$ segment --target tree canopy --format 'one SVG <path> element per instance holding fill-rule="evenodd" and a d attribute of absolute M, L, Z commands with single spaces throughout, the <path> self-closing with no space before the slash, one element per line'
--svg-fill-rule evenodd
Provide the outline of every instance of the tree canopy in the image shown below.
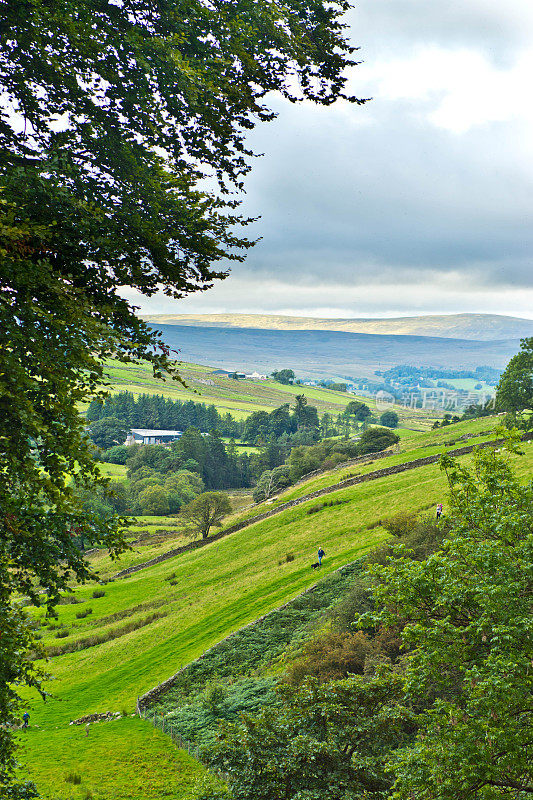
<path fill-rule="evenodd" d="M 420 709 L 420 731 L 414 746 L 405 750 L 396 764 L 398 798 L 428 800 L 455 800 L 460 797 L 485 798 L 523 798 L 533 793 L 531 770 L 532 674 L 533 631 L 531 623 L 532 487 L 520 485 L 506 456 L 492 450 L 477 450 L 471 470 L 447 455 L 440 460 L 449 480 L 451 501 L 450 528 L 441 549 L 424 561 L 416 561 L 397 551 L 386 566 L 376 566 L 378 621 L 385 624 L 404 623 L 403 640 L 410 653 L 406 663 L 406 700 Z"/>
<path fill-rule="evenodd" d="M 275 117 L 265 98 L 276 91 L 292 102 L 304 99 L 327 105 L 345 96 L 344 68 L 353 63 L 340 16 L 349 6 L 347 1 L 291 0 L 279 6 L 263 0 L 207 3 L 202 0 L 75 0 L 69 1 L 4 0 L 0 22 L 0 260 L 0 343 L 3 368 L 0 375 L 0 498 L 2 533 L 0 556 L 2 603 L 8 603 L 11 591 L 21 591 L 38 604 L 41 586 L 48 588 L 47 601 L 53 603 L 70 579 L 84 580 L 88 573 L 71 531 L 82 526 L 88 541 L 108 545 L 114 555 L 124 546 L 115 523 L 106 527 L 78 506 L 74 485 L 94 485 L 99 482 L 77 409 L 79 403 L 101 392 L 104 358 L 151 360 L 156 376 L 171 368 L 169 351 L 154 332 L 136 316 L 125 290 L 150 296 L 160 289 L 174 299 L 207 287 L 227 274 L 228 262 L 242 259 L 251 242 L 234 230 L 250 221 L 238 215 L 238 193 L 251 162 L 245 136 L 257 123 Z M 10 720 L 7 710 L 1 709 L 2 722 Z M 6 784 L 9 771 L 0 774 Z"/>
<path fill-rule="evenodd" d="M 516 413 L 522 412 L 526 409 L 533 410 L 533 337 L 521 340 L 521 351 L 510 360 L 500 379 L 497 389 L 496 404 L 499 409 Z"/>
<path fill-rule="evenodd" d="M 225 515 L 231 512 L 231 504 L 227 494 L 220 492 L 205 492 L 194 499 L 188 504 L 184 510 L 184 515 L 193 525 L 196 531 L 200 533 L 203 539 L 207 539 L 210 528 L 214 525 L 220 525 L 222 520 Z"/>

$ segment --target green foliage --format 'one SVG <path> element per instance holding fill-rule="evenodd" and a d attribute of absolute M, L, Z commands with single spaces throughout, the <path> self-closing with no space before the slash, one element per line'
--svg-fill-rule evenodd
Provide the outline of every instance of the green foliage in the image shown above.
<path fill-rule="evenodd" d="M 380 425 L 391 428 L 395 428 L 398 427 L 399 417 L 397 413 L 389 410 L 383 413 L 380 417 Z"/>
<path fill-rule="evenodd" d="M 183 513 L 185 518 L 191 522 L 196 532 L 200 533 L 203 539 L 207 538 L 210 528 L 214 525 L 220 525 L 224 516 L 231 512 L 231 504 L 227 495 L 221 492 L 206 492 L 201 494 L 190 502 L 185 508 Z"/>
<path fill-rule="evenodd" d="M 278 382 L 282 384 L 288 385 L 293 383 L 295 378 L 295 372 L 291 369 L 284 369 L 272 372 L 272 377 Z"/>
<path fill-rule="evenodd" d="M 128 429 L 120 420 L 115 417 L 105 417 L 92 423 L 88 429 L 88 434 L 93 442 L 99 447 L 105 450 L 124 444 Z"/>
<path fill-rule="evenodd" d="M 122 465 L 125 465 L 128 459 L 133 455 L 132 450 L 135 446 L 118 445 L 111 447 L 101 454 L 101 459 L 103 462 Z"/>
<path fill-rule="evenodd" d="M 533 410 L 533 337 L 521 340 L 521 351 L 511 359 L 501 377 L 497 388 L 496 405 L 498 409 L 516 413 L 521 412 L 525 409 Z"/>
<path fill-rule="evenodd" d="M 169 493 L 161 486 L 156 485 L 145 488 L 138 496 L 137 501 L 142 513 L 148 515 L 164 516 L 170 512 Z"/>
<path fill-rule="evenodd" d="M 441 461 L 448 478 L 452 500 L 451 529 L 441 549 L 423 562 L 402 557 L 401 549 L 385 566 L 375 566 L 377 604 L 383 609 L 376 618 L 383 623 L 404 619 L 403 638 L 410 652 L 406 667 L 406 688 L 408 697 L 423 709 L 419 718 L 420 734 L 414 747 L 405 751 L 397 762 L 397 797 L 433 800 L 452 800 L 465 796 L 498 798 L 504 795 L 519 798 L 531 791 L 529 747 L 532 721 L 531 698 L 532 683 L 531 666 L 532 639 L 530 593 L 533 538 L 532 516 L 533 488 L 520 486 L 505 456 L 487 449 L 477 451 L 471 470 L 445 455 Z"/>
<path fill-rule="evenodd" d="M 401 696 L 401 680 L 391 674 L 367 680 L 356 676 L 324 685 L 311 678 L 298 688 L 286 687 L 280 690 L 281 708 L 268 708 L 255 718 L 244 714 L 241 724 L 224 726 L 221 740 L 212 751 L 211 764 L 228 774 L 229 796 L 235 798 L 247 797 L 251 800 L 295 800 L 306 797 L 310 800 L 336 800 L 340 797 L 356 799 L 362 797 L 379 800 L 387 796 L 392 779 L 386 765 L 391 750 L 405 743 L 409 714 L 399 703 Z"/>
<path fill-rule="evenodd" d="M 387 428 L 372 427 L 364 431 L 359 440 L 358 447 L 358 453 L 363 454 L 378 452 L 384 450 L 400 441 L 399 437 Z"/>
<path fill-rule="evenodd" d="M 290 474 L 290 467 L 287 465 L 281 465 L 272 470 L 265 471 L 261 476 L 253 492 L 253 500 L 257 503 L 269 498 L 283 489 L 291 485 Z"/>
<path fill-rule="evenodd" d="M 129 391 L 122 391 L 107 397 L 102 403 L 95 400 L 90 403 L 86 413 L 86 420 L 93 421 L 108 417 L 114 417 L 119 419 L 129 428 L 175 429 L 184 431 L 192 426 L 205 433 L 216 428 L 225 436 L 241 437 L 243 423 L 228 413 L 221 414 L 213 404 L 208 405 L 190 400 L 184 402 L 167 398 L 162 395 L 141 393 L 137 398 Z"/>

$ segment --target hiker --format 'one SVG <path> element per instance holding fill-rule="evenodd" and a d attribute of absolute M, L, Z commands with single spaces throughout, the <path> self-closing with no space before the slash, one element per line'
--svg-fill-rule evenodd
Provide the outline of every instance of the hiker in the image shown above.
<path fill-rule="evenodd" d="M 443 509 L 443 505 L 442 503 L 438 503 L 436 507 L 436 519 L 438 519 L 441 517 Z"/>
<path fill-rule="evenodd" d="M 319 566 L 321 566 L 321 561 L 324 556 L 325 556 L 325 551 L 321 548 L 323 547 L 319 547 L 318 552 Z"/>
<path fill-rule="evenodd" d="M 89 736 L 90 724 L 88 721 L 85 726 L 85 735 L 88 736 Z"/>
<path fill-rule="evenodd" d="M 23 728 L 28 728 L 29 726 L 29 720 L 30 716 L 28 712 L 26 711 L 23 715 Z"/>

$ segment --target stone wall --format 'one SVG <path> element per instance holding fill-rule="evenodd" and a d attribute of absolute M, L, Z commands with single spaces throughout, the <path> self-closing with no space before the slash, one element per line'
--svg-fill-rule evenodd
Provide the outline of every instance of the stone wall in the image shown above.
<path fill-rule="evenodd" d="M 125 569 L 112 577 L 117 578 L 134 573 L 183 553 L 197 549 L 220 539 L 230 534 L 308 501 L 358 484 L 396 474 L 430 464 L 438 462 L 441 453 L 398 464 L 346 479 L 331 486 L 320 489 L 299 498 L 286 502 L 258 515 L 244 519 L 204 540 L 198 540 L 166 552 L 151 560 Z M 459 456 L 471 453 L 475 448 L 497 447 L 505 443 L 506 439 L 499 439 L 479 444 L 466 446 L 447 451 L 451 456 Z M 533 433 L 529 433 L 522 436 L 522 441 L 528 441 L 533 439 Z"/>

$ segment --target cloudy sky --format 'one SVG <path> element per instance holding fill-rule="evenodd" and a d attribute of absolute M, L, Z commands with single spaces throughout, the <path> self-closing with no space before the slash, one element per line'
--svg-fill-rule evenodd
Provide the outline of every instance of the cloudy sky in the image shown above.
<path fill-rule="evenodd" d="M 256 130 L 251 140 L 256 150 L 263 152 L 248 180 L 245 212 L 262 217 L 254 232 L 264 238 L 242 265 L 234 266 L 230 277 L 209 292 L 176 303 L 160 297 L 141 304 L 143 312 L 188 313 L 240 312 L 362 317 L 461 312 L 493 312 L 533 318 L 532 220 L 533 148 L 533 112 L 531 84 L 533 73 L 533 3 L 529 0 L 449 0 L 437 4 L 428 0 L 359 0 L 348 18 L 353 43 L 359 46 L 363 65 L 351 70 L 350 87 L 355 95 L 374 99 L 362 108 L 343 103 L 326 109 L 275 101 L 277 120 Z"/>

